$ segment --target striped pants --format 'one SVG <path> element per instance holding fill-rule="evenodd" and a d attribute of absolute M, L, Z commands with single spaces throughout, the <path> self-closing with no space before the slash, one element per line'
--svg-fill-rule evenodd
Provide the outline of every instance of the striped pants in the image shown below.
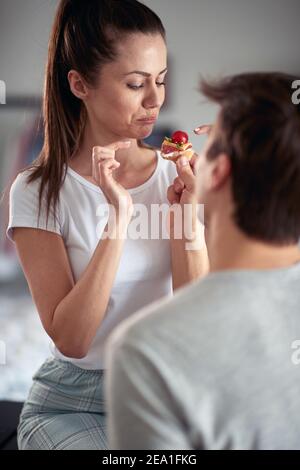
<path fill-rule="evenodd" d="M 104 401 L 104 370 L 88 370 L 82 369 L 68 362 L 53 358 L 48 358 L 33 377 L 33 383 L 21 414 L 18 429 L 18 445 L 20 450 L 102 450 L 107 449 L 106 419 Z"/>

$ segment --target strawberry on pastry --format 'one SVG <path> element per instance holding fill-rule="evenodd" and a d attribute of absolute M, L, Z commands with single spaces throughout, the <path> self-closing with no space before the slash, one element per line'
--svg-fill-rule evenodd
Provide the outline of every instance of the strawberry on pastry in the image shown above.
<path fill-rule="evenodd" d="M 184 156 L 189 159 L 191 159 L 194 153 L 192 148 L 192 144 L 188 140 L 188 133 L 181 131 L 177 131 L 172 134 L 171 138 L 165 137 L 161 147 L 161 154 L 164 159 L 170 160 L 176 163 L 177 159 L 182 156 Z"/>

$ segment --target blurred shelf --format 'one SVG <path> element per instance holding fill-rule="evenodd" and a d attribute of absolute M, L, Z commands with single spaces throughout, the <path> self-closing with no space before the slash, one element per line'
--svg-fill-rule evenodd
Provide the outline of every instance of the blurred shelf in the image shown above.
<path fill-rule="evenodd" d="M 0 105 L 0 112 L 2 111 L 14 109 L 34 109 L 38 110 L 41 109 L 42 105 L 42 97 L 37 95 L 9 95 L 11 96 L 6 96 L 6 103 Z"/>

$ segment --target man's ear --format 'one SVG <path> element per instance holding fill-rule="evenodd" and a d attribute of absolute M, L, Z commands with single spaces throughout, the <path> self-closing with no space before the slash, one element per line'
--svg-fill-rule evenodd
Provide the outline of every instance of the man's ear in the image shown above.
<path fill-rule="evenodd" d="M 87 98 L 88 94 L 88 89 L 84 81 L 78 72 L 74 70 L 70 70 L 68 73 L 68 79 L 70 87 L 71 92 L 79 99 L 83 99 Z"/>
<path fill-rule="evenodd" d="M 227 182 L 231 175 L 231 162 L 227 154 L 222 153 L 211 162 L 212 167 L 211 168 L 210 185 L 210 189 L 215 190 L 221 188 Z"/>

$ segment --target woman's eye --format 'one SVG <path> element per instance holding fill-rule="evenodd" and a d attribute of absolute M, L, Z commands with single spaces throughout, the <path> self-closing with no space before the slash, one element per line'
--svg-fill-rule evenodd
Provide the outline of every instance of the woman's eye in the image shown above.
<path fill-rule="evenodd" d="M 127 86 L 131 89 L 136 90 L 140 89 L 144 87 L 144 85 L 135 85 L 127 84 Z M 164 86 L 167 84 L 164 82 L 157 82 L 155 83 L 159 86 Z"/>
<path fill-rule="evenodd" d="M 132 85 L 128 84 L 127 86 L 131 89 L 136 90 L 141 88 L 145 85 Z"/>

